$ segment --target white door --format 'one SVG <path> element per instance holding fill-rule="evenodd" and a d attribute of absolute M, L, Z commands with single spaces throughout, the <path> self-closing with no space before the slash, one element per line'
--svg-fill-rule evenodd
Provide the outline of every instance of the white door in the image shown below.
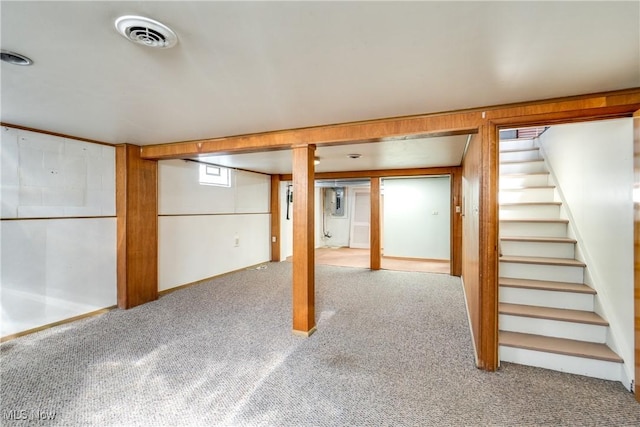
<path fill-rule="evenodd" d="M 355 189 L 353 196 L 350 233 L 350 242 L 349 246 L 352 248 L 362 248 L 366 249 L 370 248 L 370 189 Z"/>

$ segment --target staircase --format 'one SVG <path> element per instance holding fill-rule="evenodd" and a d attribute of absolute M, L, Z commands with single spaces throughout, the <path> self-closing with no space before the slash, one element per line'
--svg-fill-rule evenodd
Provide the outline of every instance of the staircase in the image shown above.
<path fill-rule="evenodd" d="M 500 214 L 499 342 L 500 360 L 604 379 L 621 381 L 623 360 L 605 344 L 609 326 L 606 320 L 594 312 L 596 291 L 583 283 L 585 264 L 575 259 L 575 240 L 568 237 L 568 220 L 561 218 L 560 211 L 561 206 L 540 151 L 531 138 L 500 141 Z"/>

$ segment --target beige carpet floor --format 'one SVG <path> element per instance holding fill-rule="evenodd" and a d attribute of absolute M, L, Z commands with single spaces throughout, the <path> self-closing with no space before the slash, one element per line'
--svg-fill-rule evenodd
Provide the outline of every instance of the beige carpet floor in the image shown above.
<path fill-rule="evenodd" d="M 113 311 L 0 344 L 0 410 L 3 426 L 224 426 L 304 427 L 313 426 L 639 426 L 640 406 L 620 383 L 505 363 L 497 373 L 476 370 L 460 279 L 442 274 L 384 271 L 319 265 L 316 269 L 316 313 L 318 329 L 309 339 L 291 334 L 292 264 L 282 261 L 230 274 L 164 295 L 159 300 L 128 310 Z"/>

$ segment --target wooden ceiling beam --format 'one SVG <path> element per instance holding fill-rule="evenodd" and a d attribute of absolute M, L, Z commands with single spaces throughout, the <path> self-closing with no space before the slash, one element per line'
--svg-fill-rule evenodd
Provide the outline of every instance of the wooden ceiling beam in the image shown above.
<path fill-rule="evenodd" d="M 482 121 L 481 112 L 462 112 L 387 119 L 307 128 L 201 140 L 144 146 L 142 146 L 141 157 L 147 159 L 168 159 L 194 157 L 199 155 L 215 153 L 220 154 L 241 153 L 288 149 L 295 145 L 305 144 L 312 145 L 339 145 L 380 141 L 383 138 L 388 138 L 418 135 L 423 136 L 445 136 L 475 133 Z"/>
<path fill-rule="evenodd" d="M 472 109 L 441 113 L 383 119 L 244 135 L 209 139 L 142 146 L 140 156 L 144 159 L 167 159 L 186 158 L 215 153 L 220 154 L 254 152 L 289 149 L 294 145 L 313 144 L 317 146 L 336 145 L 381 141 L 385 138 L 395 138 L 407 136 L 442 136 L 477 133 L 480 126 L 487 120 L 497 124 L 518 123 L 519 119 L 529 124 L 534 119 L 547 124 L 569 120 L 575 120 L 583 116 L 585 120 L 595 117 L 629 115 L 640 107 L 640 88 L 596 94 Z"/>

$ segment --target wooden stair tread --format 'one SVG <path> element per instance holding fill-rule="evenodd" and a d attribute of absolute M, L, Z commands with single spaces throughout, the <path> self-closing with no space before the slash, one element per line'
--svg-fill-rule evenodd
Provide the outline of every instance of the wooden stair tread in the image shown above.
<path fill-rule="evenodd" d="M 505 346 L 546 352 L 586 358 L 620 363 L 624 362 L 617 354 L 604 344 L 595 343 L 536 335 L 504 331 L 499 331 L 499 344 Z"/>
<path fill-rule="evenodd" d="M 541 149 L 538 147 L 534 147 L 532 148 L 528 148 L 510 149 L 500 150 L 500 153 L 514 153 L 519 152 L 534 151 L 538 151 Z"/>
<path fill-rule="evenodd" d="M 502 161 L 499 163 L 500 165 L 511 164 L 530 163 L 540 162 L 544 162 L 544 159 L 529 159 L 531 160 L 527 160 L 507 161 Z"/>
<path fill-rule="evenodd" d="M 537 257 L 513 256 L 505 255 L 500 258 L 501 262 L 530 264 L 551 265 L 564 266 L 587 267 L 584 263 L 575 259 L 563 258 Z"/>
<path fill-rule="evenodd" d="M 501 241 L 524 242 L 533 242 L 556 243 L 570 243 L 574 244 L 577 243 L 577 240 L 569 238 L 563 237 L 546 237 L 524 236 L 501 236 L 500 239 Z"/>
<path fill-rule="evenodd" d="M 563 282 L 546 281 L 511 278 L 506 278 L 500 277 L 498 285 L 508 287 L 530 289 L 553 291 L 578 293 L 595 295 L 596 291 L 592 288 L 584 284 Z"/>
<path fill-rule="evenodd" d="M 587 324 L 605 326 L 609 325 L 607 321 L 594 312 L 588 311 L 555 308 L 505 303 L 499 303 L 499 313 L 501 314 L 517 316 L 570 322 Z"/>
<path fill-rule="evenodd" d="M 550 172 L 521 172 L 517 173 L 501 173 L 500 176 L 503 177 L 520 177 L 530 175 L 550 175 Z"/>
<path fill-rule="evenodd" d="M 514 191 L 518 191 L 534 189 L 554 189 L 557 187 L 549 185 L 545 185 L 547 186 L 525 186 L 509 188 L 500 188 L 499 191 L 501 192 Z"/>
<path fill-rule="evenodd" d="M 513 202 L 499 203 L 500 206 L 528 206 L 526 205 L 533 206 L 542 206 L 551 205 L 558 206 L 562 205 L 562 202 L 539 202 L 535 201 L 537 202 Z"/>
<path fill-rule="evenodd" d="M 568 224 L 568 219 L 564 219 L 558 218 L 559 219 L 549 218 L 514 218 L 512 219 L 500 219 L 499 222 L 522 223 L 530 222 L 541 223 L 561 223 Z"/>

